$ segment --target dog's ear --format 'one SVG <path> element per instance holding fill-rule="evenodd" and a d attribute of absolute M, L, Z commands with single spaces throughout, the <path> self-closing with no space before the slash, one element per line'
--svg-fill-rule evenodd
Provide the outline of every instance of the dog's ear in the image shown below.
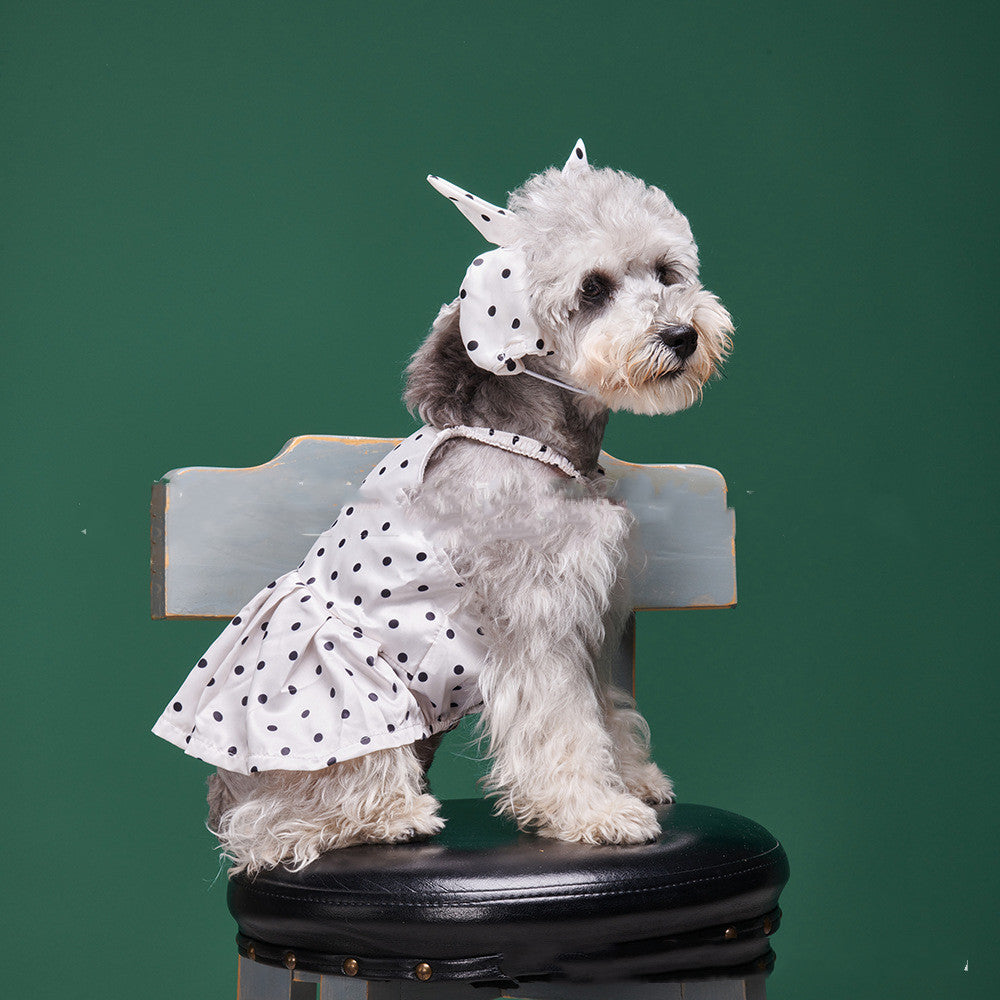
<path fill-rule="evenodd" d="M 563 176 L 570 176 L 580 173 L 590 168 L 587 159 L 585 146 L 582 139 L 578 139 L 570 155 L 562 169 Z"/>
<path fill-rule="evenodd" d="M 486 201 L 435 175 L 428 175 L 427 180 L 437 191 L 452 201 L 462 213 L 488 241 L 498 246 L 508 246 L 516 234 L 516 225 L 513 214 Z"/>

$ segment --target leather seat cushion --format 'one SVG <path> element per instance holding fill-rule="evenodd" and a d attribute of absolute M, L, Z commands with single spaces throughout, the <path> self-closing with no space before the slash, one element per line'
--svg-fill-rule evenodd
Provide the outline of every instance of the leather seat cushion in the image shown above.
<path fill-rule="evenodd" d="M 240 952 L 262 961 L 325 973 L 340 972 L 346 958 L 354 958 L 362 978 L 414 978 L 413 968 L 422 961 L 431 966 L 436 980 L 511 981 L 553 976 L 577 979 L 652 977 L 740 968 L 769 969 L 773 958 L 768 939 L 778 923 L 777 899 L 788 877 L 788 862 L 780 843 L 761 826 L 739 815 L 711 807 L 682 803 L 660 808 L 663 831 L 658 841 L 647 845 L 598 847 L 559 842 L 519 832 L 510 822 L 492 816 L 490 804 L 479 799 L 445 802 L 446 831 L 422 843 L 362 846 L 330 852 L 297 873 L 281 868 L 229 880 L 229 907 L 239 926 Z"/>

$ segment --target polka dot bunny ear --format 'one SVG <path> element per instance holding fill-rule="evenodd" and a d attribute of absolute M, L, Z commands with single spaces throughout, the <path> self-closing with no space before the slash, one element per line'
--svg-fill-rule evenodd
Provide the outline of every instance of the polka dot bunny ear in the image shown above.
<path fill-rule="evenodd" d="M 590 168 L 587 159 L 585 146 L 582 139 L 578 139 L 570 155 L 562 169 L 562 175 L 569 176 L 580 173 Z"/>
<path fill-rule="evenodd" d="M 452 201 L 487 241 L 499 246 L 507 245 L 513 240 L 515 233 L 515 225 L 514 216 L 505 209 L 496 206 L 435 175 L 428 175 L 427 180 L 437 191 Z"/>
<path fill-rule="evenodd" d="M 520 251 L 510 248 L 500 248 L 478 256 L 468 268 L 460 290 L 460 331 L 465 348 L 474 364 L 497 375 L 511 375 L 525 371 L 522 358 L 528 355 L 542 356 L 554 353 L 546 345 L 544 337 L 532 317 L 527 282 L 525 261 Z"/>

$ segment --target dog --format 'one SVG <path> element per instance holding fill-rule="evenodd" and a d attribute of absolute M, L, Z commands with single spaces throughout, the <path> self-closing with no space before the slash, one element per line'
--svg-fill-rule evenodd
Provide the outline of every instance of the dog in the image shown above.
<path fill-rule="evenodd" d="M 672 781 L 649 759 L 648 727 L 628 695 L 612 687 L 602 653 L 619 638 L 630 608 L 624 582 L 631 517 L 606 489 L 597 460 L 610 411 L 667 415 L 693 405 L 730 350 L 733 325 L 726 309 L 698 280 L 698 253 L 688 222 L 663 192 L 622 171 L 592 168 L 580 140 L 564 166 L 533 175 L 501 208 L 435 176 L 427 178 L 496 247 L 471 263 L 457 297 L 443 307 L 408 367 L 404 400 L 425 424 L 378 465 L 296 570 L 270 584 L 244 608 L 197 665 L 153 731 L 218 768 L 209 781 L 209 824 L 236 874 L 283 864 L 297 870 L 330 849 L 361 843 L 393 843 L 432 835 L 444 826 L 424 778 L 442 734 L 473 711 L 492 766 L 484 786 L 500 813 L 546 837 L 591 844 L 636 844 L 658 836 L 655 804 L 673 801 Z"/>

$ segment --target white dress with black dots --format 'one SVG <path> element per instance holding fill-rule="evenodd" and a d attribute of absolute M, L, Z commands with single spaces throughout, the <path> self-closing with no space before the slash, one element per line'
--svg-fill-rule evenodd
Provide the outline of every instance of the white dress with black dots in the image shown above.
<path fill-rule="evenodd" d="M 472 439 L 550 464 L 575 479 L 583 478 L 568 460 L 534 439 L 482 427 L 423 428 L 397 446 L 366 478 L 355 501 L 343 508 L 331 528 L 322 534 L 299 567 L 269 584 L 234 617 L 230 624 L 202 657 L 154 726 L 152 732 L 209 764 L 244 773 L 275 769 L 314 770 L 381 749 L 406 745 L 453 727 L 462 716 L 481 707 L 478 678 L 485 656 L 487 638 L 479 620 L 460 606 L 464 583 L 403 501 L 406 491 L 420 485 L 430 456 L 442 442 L 457 437 Z"/>

